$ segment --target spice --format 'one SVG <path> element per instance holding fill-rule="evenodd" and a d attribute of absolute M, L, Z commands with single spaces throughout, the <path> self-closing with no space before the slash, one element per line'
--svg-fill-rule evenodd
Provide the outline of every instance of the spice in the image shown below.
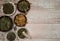
<path fill-rule="evenodd" d="M 20 0 L 22 1 L 19 1 L 17 5 L 17 9 L 22 12 L 25 13 L 28 11 L 29 11 L 30 7 L 30 3 L 29 2 L 25 0 Z"/>
<path fill-rule="evenodd" d="M 9 32 L 7 35 L 7 39 L 10 41 L 14 41 L 16 37 L 15 33 L 13 32 Z"/>
<path fill-rule="evenodd" d="M 0 30 L 4 32 L 7 31 L 11 30 L 13 26 L 13 23 L 11 18 L 7 16 L 1 16 L 0 19 Z"/>
<path fill-rule="evenodd" d="M 18 34 L 19 38 L 23 39 L 27 37 L 23 34 L 24 31 L 27 35 L 28 33 L 27 29 L 23 28 L 22 28 L 18 30 Z"/>
<path fill-rule="evenodd" d="M 12 14 L 14 11 L 14 6 L 10 3 L 7 3 L 3 4 L 3 12 L 6 14 Z"/>
<path fill-rule="evenodd" d="M 26 25 L 27 21 L 27 19 L 25 15 L 21 14 L 17 14 L 14 19 L 15 24 L 18 26 L 22 27 Z"/>

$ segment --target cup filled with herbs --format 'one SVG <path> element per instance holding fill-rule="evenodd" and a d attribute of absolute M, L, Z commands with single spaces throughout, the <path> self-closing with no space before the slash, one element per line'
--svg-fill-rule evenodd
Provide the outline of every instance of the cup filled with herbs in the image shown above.
<path fill-rule="evenodd" d="M 5 15 L 9 16 L 14 14 L 16 10 L 16 5 L 15 7 L 14 3 L 10 2 L 5 2 L 2 6 L 1 8 L 4 15 Z"/>
<path fill-rule="evenodd" d="M 25 0 L 21 0 L 17 3 L 17 7 L 18 11 L 25 13 L 29 11 L 30 9 L 30 5 L 29 1 Z"/>

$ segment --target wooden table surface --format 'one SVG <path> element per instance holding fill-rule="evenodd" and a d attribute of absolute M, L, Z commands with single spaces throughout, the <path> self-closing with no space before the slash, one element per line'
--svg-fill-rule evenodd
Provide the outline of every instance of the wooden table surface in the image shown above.
<path fill-rule="evenodd" d="M 27 19 L 28 22 L 26 26 L 24 27 L 27 29 L 28 29 L 30 36 L 31 34 L 32 39 L 24 40 L 21 41 L 60 41 L 60 0 L 28 0 L 31 4 L 31 8 L 27 15 L 26 14 L 28 21 Z M 4 2 L 0 0 L 0 6 L 1 8 L 1 4 L 4 3 Z M 14 1 L 14 0 L 12 2 L 18 2 L 16 0 Z M 15 13 L 20 13 L 18 11 Z M 1 10 L 0 12 L 1 14 Z M 18 29 L 19 29 L 19 28 L 18 27 Z M 1 39 L 0 38 L 0 40 L 1 40 Z"/>

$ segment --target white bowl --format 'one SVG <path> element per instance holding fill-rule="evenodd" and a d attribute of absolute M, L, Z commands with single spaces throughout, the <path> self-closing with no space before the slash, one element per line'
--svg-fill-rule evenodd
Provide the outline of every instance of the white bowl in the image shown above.
<path fill-rule="evenodd" d="M 14 3 L 10 2 L 5 2 L 7 3 L 11 3 L 12 4 L 14 8 L 14 12 L 10 14 L 5 14 L 3 11 L 3 5 L 1 6 L 1 10 L 3 14 L 3 15 L 7 15 L 8 16 L 13 15 L 16 11 L 16 7 Z M 5 4 L 5 3 L 4 2 L 4 4 Z"/>

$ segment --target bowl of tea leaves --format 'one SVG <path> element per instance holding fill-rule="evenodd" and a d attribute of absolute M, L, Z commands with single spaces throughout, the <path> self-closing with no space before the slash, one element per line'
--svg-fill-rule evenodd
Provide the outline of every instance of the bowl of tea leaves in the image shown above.
<path fill-rule="evenodd" d="M 5 32 L 10 31 L 13 27 L 13 23 L 12 19 L 8 16 L 1 16 L 0 19 L 0 31 Z"/>
<path fill-rule="evenodd" d="M 23 27 L 26 25 L 27 21 L 27 17 L 25 15 L 21 14 L 17 14 L 14 18 L 14 22 L 16 26 Z"/>
<path fill-rule="evenodd" d="M 10 2 L 7 2 L 3 4 L 1 8 L 3 13 L 5 14 L 3 15 L 9 15 L 7 16 L 14 14 L 16 10 L 16 5 L 15 7 L 14 3 Z"/>
<path fill-rule="evenodd" d="M 28 35 L 28 32 L 27 29 L 24 28 L 19 29 L 17 33 L 19 38 L 23 39 L 27 37 L 24 35 L 24 33 Z M 24 33 L 23 33 L 24 32 Z"/>
<path fill-rule="evenodd" d="M 16 34 L 14 32 L 10 32 L 8 33 L 6 38 L 8 39 L 6 40 L 13 41 L 16 39 Z"/>
<path fill-rule="evenodd" d="M 17 3 L 17 7 L 18 11 L 25 13 L 29 11 L 30 9 L 30 5 L 29 1 L 25 0 L 21 0 Z"/>

